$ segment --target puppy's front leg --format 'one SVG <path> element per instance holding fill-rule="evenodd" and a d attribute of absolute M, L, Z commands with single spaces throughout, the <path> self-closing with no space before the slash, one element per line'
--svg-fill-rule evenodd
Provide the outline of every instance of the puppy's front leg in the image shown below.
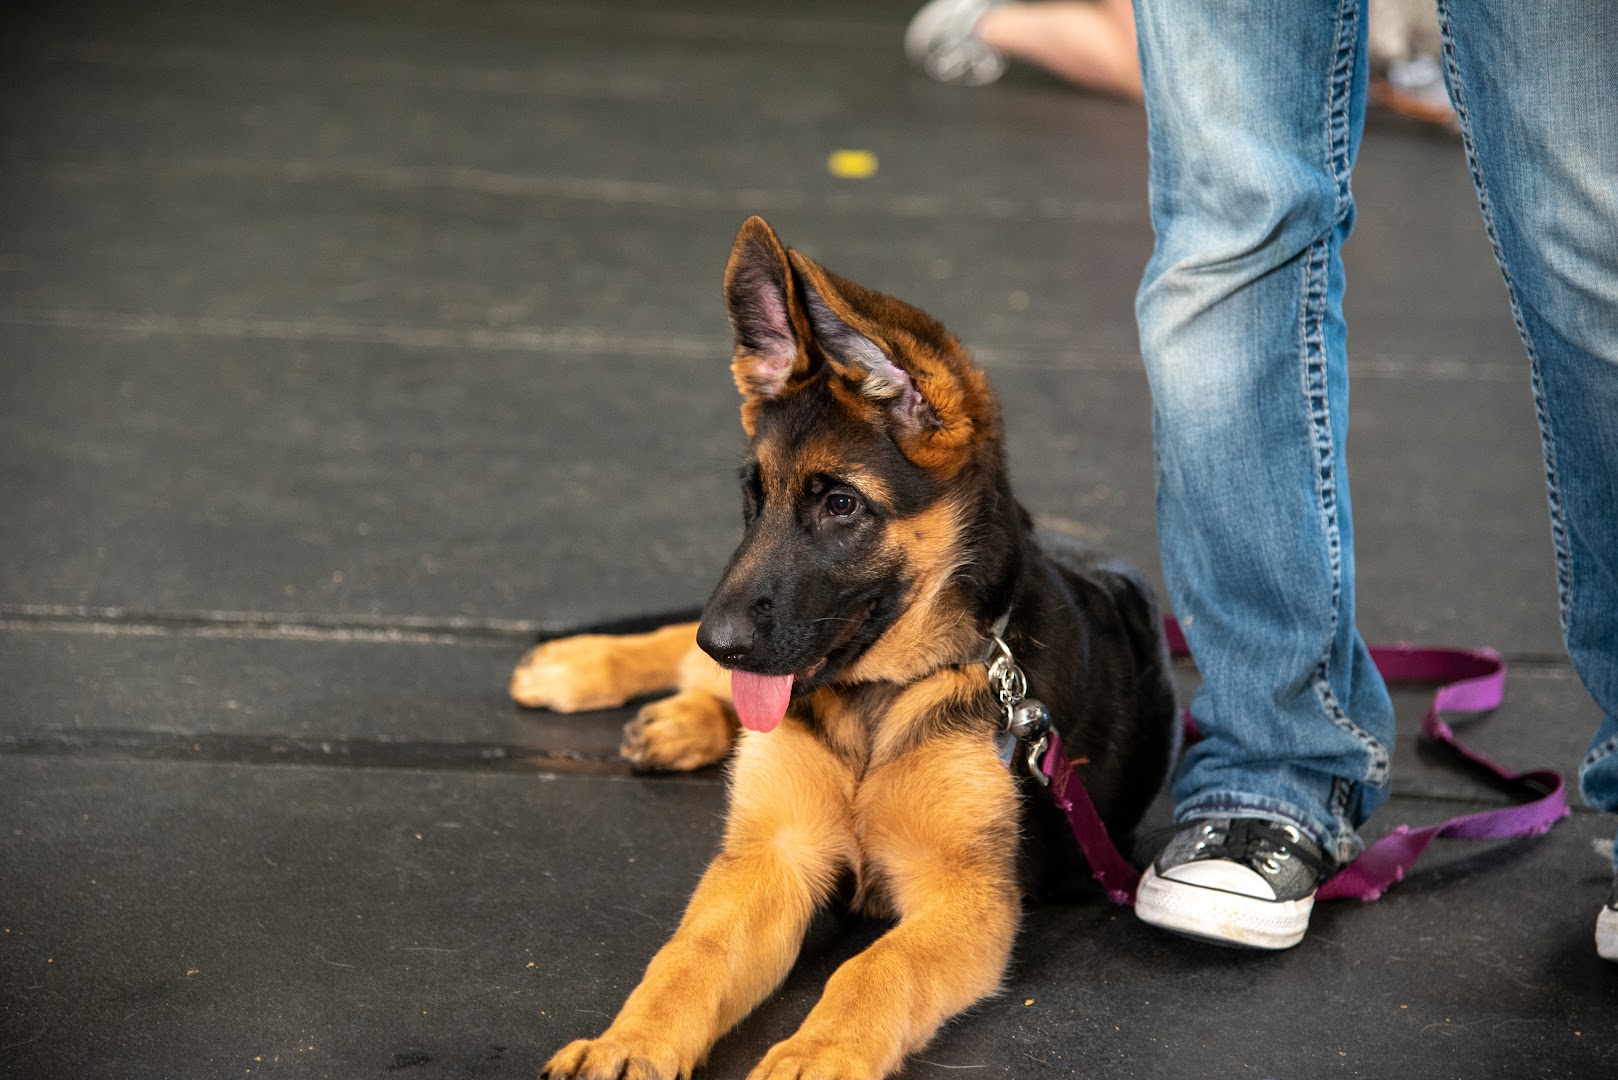
<path fill-rule="evenodd" d="M 1014 782 L 986 739 L 947 735 L 928 742 L 866 777 L 855 804 L 867 865 L 883 876 L 901 921 L 866 951 L 845 963 L 829 980 L 822 998 L 794 1036 L 772 1048 L 749 1080 L 876 1080 L 898 1069 L 906 1055 L 924 1046 L 944 1021 L 995 990 L 1003 977 L 1020 913 L 1020 894 L 1014 870 L 1018 839 L 1018 805 Z"/>
<path fill-rule="evenodd" d="M 795 959 L 811 916 L 828 896 L 842 870 L 851 864 L 855 848 L 852 824 L 853 774 L 793 718 L 768 735 L 744 739 L 738 752 L 724 846 L 703 877 L 672 940 L 654 956 L 643 979 L 606 1032 L 594 1040 L 578 1040 L 557 1053 L 546 1066 L 543 1076 L 589 1080 L 669 1080 L 687 1076 L 706 1056 L 713 1043 L 781 982 Z"/>
<path fill-rule="evenodd" d="M 737 739 L 738 721 L 731 704 L 730 674 L 694 645 L 678 663 L 678 694 L 645 705 L 626 727 L 620 753 L 638 769 L 684 771 L 702 767 L 724 759 Z"/>

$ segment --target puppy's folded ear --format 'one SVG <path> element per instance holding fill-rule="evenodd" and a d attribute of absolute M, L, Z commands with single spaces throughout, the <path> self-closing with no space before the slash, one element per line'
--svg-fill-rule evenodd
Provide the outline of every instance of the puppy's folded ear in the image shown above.
<path fill-rule="evenodd" d="M 979 446 L 999 438 L 999 413 L 986 379 L 954 336 L 939 323 L 915 307 L 836 275 L 794 250 L 788 254 L 813 337 L 813 349 L 836 377 L 832 383 L 849 387 L 850 407 L 872 411 L 908 458 L 921 467 L 951 473 L 964 465 Z"/>
<path fill-rule="evenodd" d="M 794 251 L 790 256 L 801 275 L 799 282 L 816 345 L 841 377 L 857 386 L 861 396 L 882 406 L 891 427 L 901 436 L 913 436 L 942 427 L 942 419 L 918 388 L 910 373 L 888 356 L 881 345 L 845 321 L 821 292 L 830 283 L 845 286 L 853 284 L 836 278 Z M 822 283 L 818 289 L 807 267 L 813 267 Z M 832 294 L 842 300 L 841 290 Z"/>
<path fill-rule="evenodd" d="M 734 243 L 725 274 L 726 305 L 736 344 L 731 368 L 738 388 L 749 405 L 782 395 L 791 384 L 810 375 L 811 358 L 805 344 L 811 335 L 787 253 L 776 234 L 763 219 L 755 215 L 744 222 Z M 744 409 L 744 424 L 751 411 Z"/>

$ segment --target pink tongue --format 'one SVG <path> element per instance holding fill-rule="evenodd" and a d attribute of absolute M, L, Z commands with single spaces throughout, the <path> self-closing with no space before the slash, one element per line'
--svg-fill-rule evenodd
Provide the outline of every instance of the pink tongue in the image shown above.
<path fill-rule="evenodd" d="M 740 722 L 749 729 L 760 732 L 771 732 L 780 722 L 787 709 L 794 678 L 791 674 L 780 676 L 761 675 L 740 671 L 731 671 L 731 687 L 733 700 Z"/>

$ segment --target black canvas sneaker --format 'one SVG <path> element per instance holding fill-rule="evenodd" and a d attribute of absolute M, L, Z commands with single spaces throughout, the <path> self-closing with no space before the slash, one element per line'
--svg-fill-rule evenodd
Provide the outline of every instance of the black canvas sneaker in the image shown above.
<path fill-rule="evenodd" d="M 1266 820 L 1243 818 L 1211 818 L 1187 824 L 1176 834 L 1146 872 L 1139 887 L 1135 910 L 1142 921 L 1183 935 L 1218 944 L 1259 949 L 1285 949 L 1297 944 L 1306 932 L 1317 888 L 1332 868 L 1320 849 L 1295 827 Z"/>

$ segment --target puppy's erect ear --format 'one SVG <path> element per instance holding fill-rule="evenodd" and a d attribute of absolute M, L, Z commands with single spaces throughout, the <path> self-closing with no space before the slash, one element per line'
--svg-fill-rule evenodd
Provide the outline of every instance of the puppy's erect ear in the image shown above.
<path fill-rule="evenodd" d="M 725 274 L 726 305 L 735 340 L 732 369 L 738 389 L 750 404 L 781 395 L 794 380 L 809 374 L 810 358 L 804 344 L 810 334 L 786 250 L 768 223 L 755 215 L 744 222 L 734 243 Z"/>

